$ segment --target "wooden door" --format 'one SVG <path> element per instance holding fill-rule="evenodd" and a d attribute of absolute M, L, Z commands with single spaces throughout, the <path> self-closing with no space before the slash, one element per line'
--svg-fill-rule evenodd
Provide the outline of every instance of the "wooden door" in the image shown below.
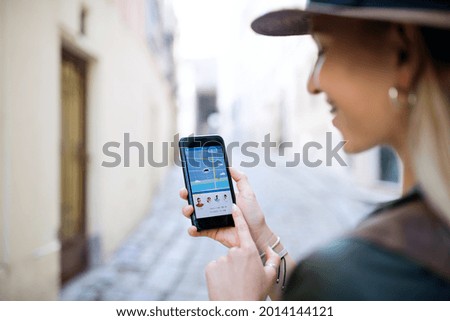
<path fill-rule="evenodd" d="M 85 269 L 87 265 L 86 215 L 85 210 L 86 152 L 86 79 L 86 62 L 63 49 L 62 54 L 61 77 L 61 173 L 61 214 L 60 237 L 62 247 L 61 254 L 61 279 L 63 283 Z"/>

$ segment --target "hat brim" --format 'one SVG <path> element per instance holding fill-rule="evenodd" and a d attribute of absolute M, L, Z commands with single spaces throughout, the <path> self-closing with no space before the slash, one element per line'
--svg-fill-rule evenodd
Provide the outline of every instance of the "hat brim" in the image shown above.
<path fill-rule="evenodd" d="M 254 20 L 251 24 L 251 28 L 258 34 L 270 36 L 280 36 L 303 35 L 309 33 L 310 25 L 310 14 L 304 10 L 296 9 L 287 9 L 270 12 Z"/>
<path fill-rule="evenodd" d="M 445 29 L 450 29 L 450 13 L 447 11 L 418 9 L 392 8 L 359 7 L 354 7 L 330 5 L 311 5 L 304 9 L 286 9 L 270 12 L 259 17 L 252 22 L 251 27 L 258 34 L 270 36 L 282 36 L 303 35 L 311 33 L 311 17 L 315 15 L 324 15 L 349 18 L 353 18 L 384 21 L 388 21 L 398 23 L 413 24 Z"/>

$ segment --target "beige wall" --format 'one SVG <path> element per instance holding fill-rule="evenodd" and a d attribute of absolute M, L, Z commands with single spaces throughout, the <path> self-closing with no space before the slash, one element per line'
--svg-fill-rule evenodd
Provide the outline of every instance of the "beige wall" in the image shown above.
<path fill-rule="evenodd" d="M 59 52 L 57 48 L 58 44 L 58 32 L 54 25 L 56 18 L 51 2 L 41 2 L 31 8 L 30 1 L 2 1 L 2 78 L 2 152 L 2 219 L 7 225 L 2 228 L 2 258 L 4 269 L 1 277 L 0 297 L 13 299 L 24 298 L 34 299 L 54 297 L 57 293 L 58 257 L 57 235 L 59 210 L 58 175 L 59 163 L 58 138 L 59 134 L 58 71 Z"/>
<path fill-rule="evenodd" d="M 88 152 L 87 212 L 89 237 L 100 236 L 103 258 L 110 254 L 143 216 L 149 208 L 152 192 L 164 171 L 151 168 L 148 164 L 143 168 L 137 167 L 136 154 L 131 168 L 103 168 L 101 162 L 109 159 L 101 153 L 103 144 L 109 141 L 117 141 L 123 144 L 123 133 L 129 132 L 132 140 L 141 142 L 170 140 L 173 134 L 174 108 L 167 85 L 141 37 L 132 31 L 121 18 L 115 2 L 110 0 L 94 1 L 50 1 L 0 0 L 0 187 L 0 299 L 56 299 L 59 288 L 59 243 L 58 239 L 60 192 L 59 185 L 60 145 L 60 54 L 63 44 L 89 61 L 87 114 L 88 118 L 87 132 Z M 82 4 L 88 10 L 87 36 L 79 35 L 79 15 Z"/>

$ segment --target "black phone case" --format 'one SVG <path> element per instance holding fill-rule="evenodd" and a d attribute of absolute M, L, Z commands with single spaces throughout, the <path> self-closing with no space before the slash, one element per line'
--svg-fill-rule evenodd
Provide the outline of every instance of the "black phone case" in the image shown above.
<path fill-rule="evenodd" d="M 183 171 L 183 175 L 185 187 L 188 192 L 188 204 L 191 205 L 193 204 L 193 200 L 192 195 L 190 188 L 189 181 L 188 172 L 186 164 L 185 156 L 181 149 L 188 146 L 181 146 L 198 139 L 198 142 L 203 142 L 212 141 L 219 142 L 223 149 L 224 153 L 224 157 L 227 169 L 227 174 L 229 179 L 230 191 L 233 203 L 234 204 L 236 203 L 235 196 L 230 174 L 228 169 L 229 165 L 224 142 L 221 136 L 217 135 L 207 135 L 203 136 L 194 136 L 184 137 L 180 139 L 179 143 L 181 162 Z M 219 216 L 205 219 L 201 219 L 202 223 L 200 223 L 196 216 L 194 208 L 194 212 L 191 216 L 191 221 L 192 225 L 196 227 L 198 231 L 215 228 L 231 226 L 234 226 L 234 222 L 231 214 L 229 215 Z"/>

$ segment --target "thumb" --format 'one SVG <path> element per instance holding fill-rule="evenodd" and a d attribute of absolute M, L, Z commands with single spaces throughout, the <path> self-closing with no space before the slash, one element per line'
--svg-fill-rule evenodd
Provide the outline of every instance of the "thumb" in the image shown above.
<path fill-rule="evenodd" d="M 277 278 L 279 269 L 280 267 L 280 261 L 281 261 L 279 256 L 275 251 L 274 253 L 273 249 L 269 246 L 268 245 L 265 252 L 267 260 L 264 267 L 267 285 L 272 286 L 275 282 Z"/>

